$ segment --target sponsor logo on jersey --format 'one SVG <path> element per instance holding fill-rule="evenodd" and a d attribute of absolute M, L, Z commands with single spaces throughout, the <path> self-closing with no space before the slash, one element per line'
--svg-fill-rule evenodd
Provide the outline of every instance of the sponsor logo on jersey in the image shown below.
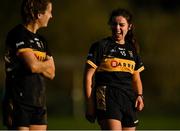
<path fill-rule="evenodd" d="M 133 52 L 132 51 L 128 51 L 130 57 L 133 58 Z"/>
<path fill-rule="evenodd" d="M 117 49 L 125 51 L 125 48 L 120 48 L 120 47 Z"/>
<path fill-rule="evenodd" d="M 35 41 L 39 41 L 39 39 L 38 38 L 34 38 Z"/>
<path fill-rule="evenodd" d="M 98 68 L 98 71 L 107 71 L 111 72 L 115 71 L 119 72 L 118 71 L 124 72 L 128 72 L 132 74 L 134 73 L 135 63 L 134 61 L 130 60 L 123 59 L 117 58 L 108 58 L 104 59 Z"/>
<path fill-rule="evenodd" d="M 113 60 L 111 62 L 111 66 L 113 67 L 117 67 L 118 63 L 117 61 Z"/>
<path fill-rule="evenodd" d="M 25 44 L 22 40 L 21 42 L 17 43 L 16 42 L 16 47 L 18 47 Z"/>
<path fill-rule="evenodd" d="M 29 39 L 30 43 L 34 43 L 34 40 L 30 40 Z"/>

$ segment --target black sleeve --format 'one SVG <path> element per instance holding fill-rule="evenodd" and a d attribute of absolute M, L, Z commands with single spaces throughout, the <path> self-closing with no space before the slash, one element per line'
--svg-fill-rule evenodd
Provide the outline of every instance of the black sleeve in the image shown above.
<path fill-rule="evenodd" d="M 46 52 L 48 56 L 52 56 L 52 54 L 49 48 L 47 43 L 45 43 L 46 48 Z"/>
<path fill-rule="evenodd" d="M 98 41 L 97 43 L 92 44 L 89 50 L 89 52 L 87 58 L 87 63 L 94 67 L 95 65 L 95 67 L 99 66 L 102 59 L 102 52 L 103 50 L 101 45 Z"/>
<path fill-rule="evenodd" d="M 43 37 L 39 35 L 39 37 L 43 43 L 45 47 L 45 52 L 46 52 L 48 56 L 52 56 L 52 53 L 48 45 L 48 44 L 47 40 Z"/>
<path fill-rule="evenodd" d="M 144 70 L 144 65 L 141 58 L 139 54 L 136 54 L 135 59 L 135 64 L 136 62 L 135 67 L 135 71 L 139 71 L 137 70 L 141 71 Z"/>

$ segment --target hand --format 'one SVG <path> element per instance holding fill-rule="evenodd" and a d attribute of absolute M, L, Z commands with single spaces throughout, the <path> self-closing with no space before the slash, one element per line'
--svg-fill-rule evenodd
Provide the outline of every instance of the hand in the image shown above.
<path fill-rule="evenodd" d="M 9 128 L 13 127 L 12 126 L 12 123 L 13 119 L 12 119 L 13 105 L 11 101 L 7 100 L 3 100 L 3 101 L 2 105 L 3 103 L 2 107 L 3 105 L 2 109 L 3 123 L 5 125 Z"/>
<path fill-rule="evenodd" d="M 53 57 L 49 57 L 49 55 L 46 60 L 47 64 L 48 62 L 48 67 L 45 67 L 47 68 L 43 71 L 43 75 L 48 78 L 51 79 L 53 79 L 55 76 L 55 69 Z"/>
<path fill-rule="evenodd" d="M 86 109 L 87 107 L 85 117 L 90 123 L 94 123 L 96 119 L 95 109 L 93 100 L 92 99 L 88 100 L 87 105 Z"/>
<path fill-rule="evenodd" d="M 135 107 L 138 111 L 141 111 L 144 107 L 144 101 L 142 96 L 138 96 L 136 100 Z"/>
<path fill-rule="evenodd" d="M 96 117 L 93 115 L 86 114 L 86 116 L 85 116 L 87 120 L 91 123 L 95 123 Z"/>

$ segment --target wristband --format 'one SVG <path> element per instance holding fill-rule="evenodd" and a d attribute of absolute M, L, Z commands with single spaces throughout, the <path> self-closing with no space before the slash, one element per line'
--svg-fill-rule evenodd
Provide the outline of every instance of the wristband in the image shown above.
<path fill-rule="evenodd" d="M 143 100 L 144 98 L 143 94 L 137 94 L 137 98 L 139 95 Z"/>

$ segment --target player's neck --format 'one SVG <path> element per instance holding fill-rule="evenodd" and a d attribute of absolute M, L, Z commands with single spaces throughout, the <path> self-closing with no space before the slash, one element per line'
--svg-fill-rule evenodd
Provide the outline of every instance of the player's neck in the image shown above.
<path fill-rule="evenodd" d="M 37 32 L 38 28 L 37 24 L 33 23 L 29 23 L 31 24 L 24 25 L 27 30 L 35 34 Z"/>
<path fill-rule="evenodd" d="M 125 45 L 123 44 L 125 44 L 125 40 L 123 39 L 119 39 L 115 37 L 112 36 L 112 37 L 117 44 Z"/>

